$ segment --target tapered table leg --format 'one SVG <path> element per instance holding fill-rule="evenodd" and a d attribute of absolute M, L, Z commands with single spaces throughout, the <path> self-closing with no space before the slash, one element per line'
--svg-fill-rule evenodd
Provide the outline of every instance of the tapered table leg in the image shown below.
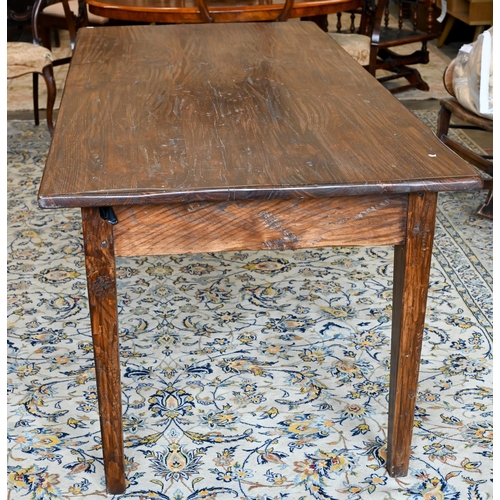
<path fill-rule="evenodd" d="M 88 292 L 96 375 L 106 482 L 108 493 L 113 494 L 123 493 L 125 489 L 124 458 L 119 354 L 117 301 L 114 244 L 112 225 L 100 217 L 99 208 L 82 208 L 82 219 Z"/>
<path fill-rule="evenodd" d="M 389 413 L 387 456 L 387 469 L 391 477 L 407 476 L 413 428 L 421 350 L 430 270 L 436 213 L 437 193 L 413 193 L 409 195 L 408 206 L 406 242 L 402 245 L 395 246 L 393 300 Z"/>

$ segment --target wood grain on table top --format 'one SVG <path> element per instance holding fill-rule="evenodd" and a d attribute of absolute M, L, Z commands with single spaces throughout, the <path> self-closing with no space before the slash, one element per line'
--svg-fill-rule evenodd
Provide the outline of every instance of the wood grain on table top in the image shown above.
<path fill-rule="evenodd" d="M 284 198 L 471 189 L 482 185 L 474 170 L 442 144 L 430 130 L 313 23 L 307 22 L 109 27 L 80 29 L 39 194 L 39 205 L 48 208 L 256 198 Z"/>

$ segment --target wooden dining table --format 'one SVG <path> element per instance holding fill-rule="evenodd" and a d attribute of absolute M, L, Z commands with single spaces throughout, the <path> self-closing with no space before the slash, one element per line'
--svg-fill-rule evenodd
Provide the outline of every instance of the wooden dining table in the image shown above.
<path fill-rule="evenodd" d="M 149 23 L 182 23 L 270 21 L 279 20 L 283 21 L 296 18 L 313 21 L 325 31 L 328 31 L 327 15 L 332 14 L 357 10 L 362 8 L 365 0 L 231 0 L 86 0 L 91 13 L 117 21 Z"/>
<path fill-rule="evenodd" d="M 404 476 L 408 473 L 438 193 L 444 191 L 479 189 L 483 182 L 476 171 L 439 141 L 433 132 L 406 108 L 326 34 L 309 22 L 283 23 L 246 23 L 80 28 L 37 200 L 43 209 L 81 208 L 84 250 L 107 492 L 118 494 L 126 488 L 121 402 L 119 330 L 115 257 L 253 250 L 275 251 L 316 247 L 384 245 L 394 247 L 391 355 L 386 467 L 390 476 Z"/>

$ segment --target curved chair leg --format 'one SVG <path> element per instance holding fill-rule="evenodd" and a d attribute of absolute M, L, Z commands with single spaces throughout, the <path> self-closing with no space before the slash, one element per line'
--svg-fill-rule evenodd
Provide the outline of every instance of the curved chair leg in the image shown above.
<path fill-rule="evenodd" d="M 34 115 L 35 125 L 39 126 L 39 111 L 38 90 L 38 73 L 33 73 L 32 77 L 33 87 L 32 89 L 33 93 L 33 103 Z"/>
<path fill-rule="evenodd" d="M 43 68 L 43 76 L 45 80 L 47 88 L 47 100 L 46 115 L 48 128 L 52 136 L 54 130 L 53 119 L 53 110 L 55 102 L 56 94 L 56 86 L 53 71 L 52 65 L 48 65 Z"/>
<path fill-rule="evenodd" d="M 494 190 L 490 189 L 487 195 L 485 202 L 479 207 L 478 214 L 488 218 L 493 219 L 493 191 Z"/>
<path fill-rule="evenodd" d="M 446 135 L 449 129 L 449 125 L 451 118 L 451 111 L 441 106 L 439 113 L 438 112 L 437 130 L 436 134 L 439 139 L 444 135 Z"/>

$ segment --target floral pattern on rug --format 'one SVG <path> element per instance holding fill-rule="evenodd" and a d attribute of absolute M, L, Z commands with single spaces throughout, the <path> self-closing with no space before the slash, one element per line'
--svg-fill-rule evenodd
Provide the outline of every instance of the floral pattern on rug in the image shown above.
<path fill-rule="evenodd" d="M 392 250 L 386 247 L 355 247 L 273 252 L 263 251 L 117 259 L 124 428 L 127 492 L 114 498 L 179 500 L 240 498 L 245 500 L 306 499 L 400 499 L 485 500 L 492 497 L 492 222 L 475 215 L 486 192 L 440 193 L 409 476 L 391 479 L 385 469 L 386 450 L 392 281 Z M 8 472 L 9 500 L 38 500 L 106 498 L 103 465 L 79 210 L 39 210 L 36 195 L 51 137 L 44 127 L 16 120 L 8 124 Z M 436 114 L 419 113 L 420 119 L 435 123 Z"/>

